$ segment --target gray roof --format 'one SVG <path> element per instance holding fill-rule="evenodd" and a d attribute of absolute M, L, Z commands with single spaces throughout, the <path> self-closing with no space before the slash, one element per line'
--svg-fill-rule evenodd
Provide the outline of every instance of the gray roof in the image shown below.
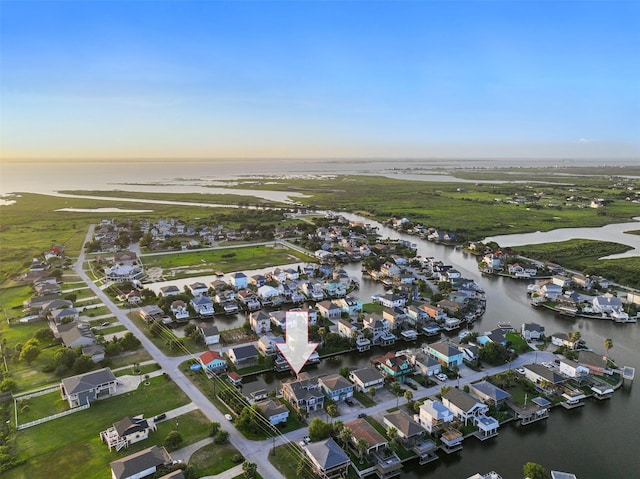
<path fill-rule="evenodd" d="M 565 381 L 567 379 L 544 366 L 540 364 L 535 363 L 533 364 L 525 365 L 524 368 L 529 370 L 546 380 L 552 384 L 557 384 Z"/>
<path fill-rule="evenodd" d="M 479 401 L 475 398 L 469 394 L 459 389 L 455 388 L 451 388 L 450 390 L 445 393 L 442 397 L 447 400 L 452 404 L 464 411 L 468 411 L 472 409 Z"/>
<path fill-rule="evenodd" d="M 267 401 L 262 403 L 257 404 L 257 406 L 261 411 L 263 415 L 267 418 L 286 412 L 288 412 L 288 408 L 281 403 L 272 399 L 271 401 Z"/>
<path fill-rule="evenodd" d="M 378 381 L 383 378 L 380 372 L 376 369 L 372 367 L 367 367 L 353 371 L 350 373 L 356 377 L 364 384 L 374 381 Z"/>
<path fill-rule="evenodd" d="M 111 468 L 115 479 L 126 478 L 134 475 L 155 466 L 156 467 L 165 463 L 171 461 L 171 457 L 167 452 L 164 447 L 160 448 L 156 446 L 145 449 L 110 463 Z"/>
<path fill-rule="evenodd" d="M 415 436 L 421 435 L 425 430 L 407 414 L 403 411 L 398 410 L 384 416 L 384 418 L 388 423 L 392 424 L 401 435 L 403 437 L 409 438 Z"/>
<path fill-rule="evenodd" d="M 232 348 L 235 358 L 239 361 L 253 357 L 257 357 L 258 353 L 257 349 L 251 344 L 242 346 Z"/>
<path fill-rule="evenodd" d="M 204 336 L 214 336 L 219 334 L 219 330 L 218 330 L 217 326 L 210 323 L 204 323 L 204 322 L 199 324 L 199 328 L 200 328 Z"/>
<path fill-rule="evenodd" d="M 146 419 L 136 418 L 128 416 L 113 424 L 114 427 L 120 437 L 131 434 L 148 429 L 149 425 Z"/>
<path fill-rule="evenodd" d="M 350 460 L 346 453 L 342 450 L 332 438 L 322 441 L 308 444 L 306 448 L 306 453 L 325 471 L 344 464 L 348 464 Z"/>
<path fill-rule="evenodd" d="M 542 326 L 536 323 L 525 323 L 523 324 L 523 328 L 524 330 L 533 331 L 544 332 L 545 330 L 544 326 Z"/>
<path fill-rule="evenodd" d="M 341 389 L 349 388 L 353 388 L 353 384 L 345 378 L 339 374 L 334 374 L 328 376 L 320 377 L 319 380 L 324 386 L 333 391 Z"/>
<path fill-rule="evenodd" d="M 115 382 L 116 378 L 108 367 L 98 370 L 62 379 L 62 383 L 67 394 L 74 394 L 93 389 L 97 386 L 111 382 Z"/>
<path fill-rule="evenodd" d="M 446 356 L 446 357 L 450 357 L 455 356 L 461 354 L 459 350 L 448 343 L 442 342 L 437 342 L 429 345 L 428 347 Z"/>
<path fill-rule="evenodd" d="M 512 396 L 507 392 L 487 381 L 482 381 L 477 383 L 470 385 L 471 391 L 475 390 L 484 395 L 497 402 L 504 400 Z"/>

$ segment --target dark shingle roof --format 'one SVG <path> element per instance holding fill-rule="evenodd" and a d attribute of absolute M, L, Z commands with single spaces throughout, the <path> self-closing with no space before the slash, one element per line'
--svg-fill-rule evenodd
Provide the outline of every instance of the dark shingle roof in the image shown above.
<path fill-rule="evenodd" d="M 108 367 L 98 370 L 62 379 L 62 383 L 67 394 L 74 394 L 92 389 L 99 385 L 111 382 L 115 382 L 116 378 Z"/>
<path fill-rule="evenodd" d="M 472 409 L 478 403 L 477 399 L 461 390 L 456 388 L 452 388 L 443 395 L 442 398 L 447 400 L 452 404 L 464 411 L 468 411 Z"/>
<path fill-rule="evenodd" d="M 471 389 L 476 390 L 482 394 L 497 402 L 504 400 L 512 396 L 507 392 L 496 386 L 492 384 L 487 381 L 482 381 L 477 383 L 470 385 Z"/>
<path fill-rule="evenodd" d="M 349 458 L 345 452 L 338 446 L 333 439 L 330 438 L 323 441 L 308 444 L 306 448 L 307 454 L 325 471 L 346 463 L 350 462 Z"/>
<path fill-rule="evenodd" d="M 171 461 L 171 457 L 163 447 L 153 446 L 110 463 L 111 468 L 115 479 L 126 478 L 155 466 L 156 467 L 165 463 Z"/>

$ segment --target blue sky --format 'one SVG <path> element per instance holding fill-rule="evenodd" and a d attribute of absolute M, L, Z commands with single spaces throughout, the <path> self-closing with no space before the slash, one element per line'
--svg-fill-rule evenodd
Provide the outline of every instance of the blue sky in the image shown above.
<path fill-rule="evenodd" d="M 0 13 L 0 98 L 2 158 L 215 157 L 562 157 L 640 157 L 640 1 L 549 1 L 284 1 L 47 1 L 3 0 Z"/>

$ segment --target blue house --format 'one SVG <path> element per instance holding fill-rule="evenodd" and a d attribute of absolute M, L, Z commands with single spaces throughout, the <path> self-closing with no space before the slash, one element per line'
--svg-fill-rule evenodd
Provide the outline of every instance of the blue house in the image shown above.
<path fill-rule="evenodd" d="M 353 396 L 354 385 L 341 375 L 336 374 L 318 378 L 318 383 L 323 393 L 329 398 L 335 401 L 343 401 Z"/>
<path fill-rule="evenodd" d="M 461 351 L 447 343 L 443 342 L 437 342 L 427 346 L 425 352 L 440 362 L 440 364 L 450 368 L 454 366 L 459 366 L 463 364 L 463 354 Z"/>
<path fill-rule="evenodd" d="M 216 351 L 207 351 L 199 356 L 199 360 L 203 367 L 207 370 L 213 372 L 220 372 L 226 370 L 227 366 L 226 360 Z"/>
<path fill-rule="evenodd" d="M 229 281 L 232 286 L 237 289 L 242 289 L 247 287 L 248 285 L 248 278 L 244 273 L 240 272 L 232 274 Z"/>

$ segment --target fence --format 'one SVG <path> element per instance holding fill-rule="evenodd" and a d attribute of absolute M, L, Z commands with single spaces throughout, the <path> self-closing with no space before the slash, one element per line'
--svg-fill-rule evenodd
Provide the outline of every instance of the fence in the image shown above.
<path fill-rule="evenodd" d="M 84 410 L 90 407 L 90 403 L 84 404 L 86 405 L 76 407 L 72 409 L 65 411 L 43 418 L 20 425 L 16 424 L 16 429 L 21 430 L 56 419 L 62 417 L 72 414 L 79 411 Z"/>

